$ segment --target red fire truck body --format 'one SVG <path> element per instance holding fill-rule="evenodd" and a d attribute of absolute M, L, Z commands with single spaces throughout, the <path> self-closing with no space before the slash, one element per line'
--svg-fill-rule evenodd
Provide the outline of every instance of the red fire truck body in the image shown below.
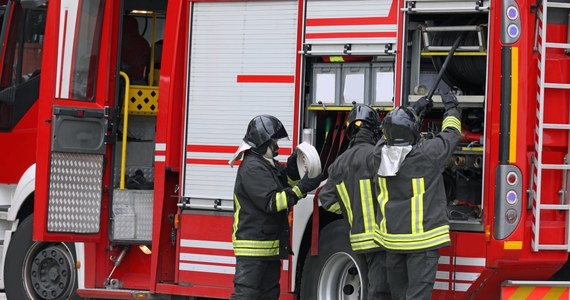
<path fill-rule="evenodd" d="M 569 222 L 568 179 L 569 112 L 568 2 L 391 0 L 121 1 L 21 1 L 14 4 L 45 11 L 45 33 L 29 39 L 42 42 L 38 100 L 14 128 L 34 128 L 32 120 L 37 111 L 37 146 L 32 139 L 21 147 L 5 146 L 15 153 L 5 165 L 15 172 L 3 172 L 3 182 L 16 185 L 23 171 L 36 164 L 33 195 L 33 239 L 48 248 L 19 247 L 23 282 L 15 288 L 6 287 L 7 296 L 37 299 L 66 299 L 77 284 L 77 295 L 88 298 L 121 299 L 167 296 L 229 298 L 236 264 L 232 249 L 233 185 L 237 168 L 229 168 L 228 161 L 241 142 L 248 120 L 259 114 L 273 114 L 283 122 L 291 140 L 279 142 L 281 162 L 304 140 L 318 148 L 324 170 L 347 146 L 343 125 L 348 112 L 355 103 L 369 104 L 384 112 L 412 102 L 436 88 L 435 105 L 422 127 L 427 139 L 440 129 L 443 110 L 438 94 L 456 93 L 462 109 L 463 138 L 443 176 L 445 180 L 452 245 L 441 249 L 433 299 L 499 298 L 501 284 L 508 280 L 568 280 Z M 358 299 L 365 288 L 365 262 L 350 250 L 345 221 L 319 208 L 317 192 L 298 202 L 291 215 L 293 255 L 282 261 L 281 292 L 282 299 Z M 74 241 L 77 249 L 76 266 L 66 264 L 76 251 L 63 251 Z M 13 104 L 15 96 L 0 92 L 0 101 Z M 2 75 L 9 69 L 4 46 Z M 34 70 L 17 73 L 35 79 Z M 16 138 L 16 129 L 0 142 Z"/>

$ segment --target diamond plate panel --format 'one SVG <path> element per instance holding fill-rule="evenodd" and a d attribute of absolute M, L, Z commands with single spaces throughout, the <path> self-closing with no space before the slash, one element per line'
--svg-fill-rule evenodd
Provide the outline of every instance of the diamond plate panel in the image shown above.
<path fill-rule="evenodd" d="M 47 224 L 47 230 L 51 232 L 96 233 L 100 231 L 100 221 L 102 190 L 103 155 L 95 154 L 72 153 L 52 152 L 51 157 Z"/>
<path fill-rule="evenodd" d="M 133 226 L 135 222 L 135 215 L 132 207 L 125 205 L 114 205 L 113 210 L 113 238 L 117 240 L 131 240 L 135 238 L 135 227 Z"/>
<path fill-rule="evenodd" d="M 139 190 L 135 191 L 132 191 L 134 197 L 136 224 L 136 238 L 139 240 L 145 240 L 150 241 L 152 237 L 152 227 L 153 205 L 153 190 Z"/>
<path fill-rule="evenodd" d="M 113 203 L 113 240 L 126 240 L 151 241 L 152 230 L 153 190 L 114 190 Z"/>

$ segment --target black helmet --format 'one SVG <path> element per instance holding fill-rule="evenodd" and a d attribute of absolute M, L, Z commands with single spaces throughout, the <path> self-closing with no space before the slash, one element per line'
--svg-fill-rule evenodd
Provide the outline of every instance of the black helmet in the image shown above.
<path fill-rule="evenodd" d="M 283 138 L 288 137 L 286 130 L 281 122 L 276 117 L 269 115 L 260 115 L 255 117 L 249 122 L 248 126 L 247 131 L 243 139 L 244 141 L 255 149 L 265 144 L 272 139 L 279 139 Z"/>
<path fill-rule="evenodd" d="M 407 107 L 397 107 L 385 116 L 382 124 L 382 128 L 387 145 L 414 145 L 419 141 L 420 135 L 420 128 L 419 119 L 413 110 Z"/>
<path fill-rule="evenodd" d="M 371 107 L 367 105 L 358 105 L 353 108 L 349 114 L 347 118 L 346 125 L 346 135 L 351 140 L 358 131 L 358 129 L 362 127 L 370 129 L 375 133 L 379 133 L 380 123 L 379 115 L 376 110 Z"/>

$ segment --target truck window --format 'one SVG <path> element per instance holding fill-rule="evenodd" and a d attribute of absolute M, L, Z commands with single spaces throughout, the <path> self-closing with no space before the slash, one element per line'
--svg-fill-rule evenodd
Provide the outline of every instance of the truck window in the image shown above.
<path fill-rule="evenodd" d="M 4 58 L 0 82 L 0 130 L 4 131 L 11 130 L 38 98 L 39 84 L 39 77 L 41 66 L 42 51 L 46 12 L 45 6 L 34 9 L 24 9 L 16 2 L 12 10 L 3 27 L 3 40 L 5 40 Z M 2 10 L 2 21 L 4 18 L 4 10 Z"/>
<path fill-rule="evenodd" d="M 96 1 L 82 1 L 80 5 L 79 14 L 76 18 L 75 28 L 69 27 L 72 25 L 63 23 L 60 26 L 60 30 L 65 29 L 66 36 L 63 38 L 67 41 L 73 41 L 70 45 L 73 49 L 67 49 L 67 42 L 63 44 L 63 39 L 60 39 L 59 46 L 59 58 L 61 67 L 58 71 L 58 77 L 61 81 L 58 86 L 57 95 L 58 98 L 78 100 L 81 101 L 94 101 L 98 64 L 100 53 L 101 27 L 102 29 L 104 0 Z"/>

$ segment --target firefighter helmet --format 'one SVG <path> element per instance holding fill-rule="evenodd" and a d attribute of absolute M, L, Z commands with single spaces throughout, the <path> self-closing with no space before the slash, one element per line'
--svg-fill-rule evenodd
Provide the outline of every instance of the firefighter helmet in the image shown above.
<path fill-rule="evenodd" d="M 379 116 L 376 110 L 371 107 L 367 105 L 358 105 L 353 108 L 349 114 L 347 118 L 346 125 L 346 134 L 349 139 L 352 139 L 356 134 L 360 128 L 367 128 L 373 131 L 375 135 L 379 135 L 380 121 Z"/>
<path fill-rule="evenodd" d="M 273 139 L 279 139 L 288 137 L 286 130 L 282 123 L 276 117 L 269 115 L 260 115 L 255 117 L 249 122 L 247 130 L 243 140 L 253 148 L 258 148 L 264 145 L 269 141 Z"/>
<path fill-rule="evenodd" d="M 387 144 L 390 145 L 397 145 L 401 146 L 406 145 L 414 145 L 420 140 L 420 128 L 419 119 L 413 110 L 407 107 L 398 107 L 386 115 L 383 121 L 382 126 L 383 133 Z"/>

